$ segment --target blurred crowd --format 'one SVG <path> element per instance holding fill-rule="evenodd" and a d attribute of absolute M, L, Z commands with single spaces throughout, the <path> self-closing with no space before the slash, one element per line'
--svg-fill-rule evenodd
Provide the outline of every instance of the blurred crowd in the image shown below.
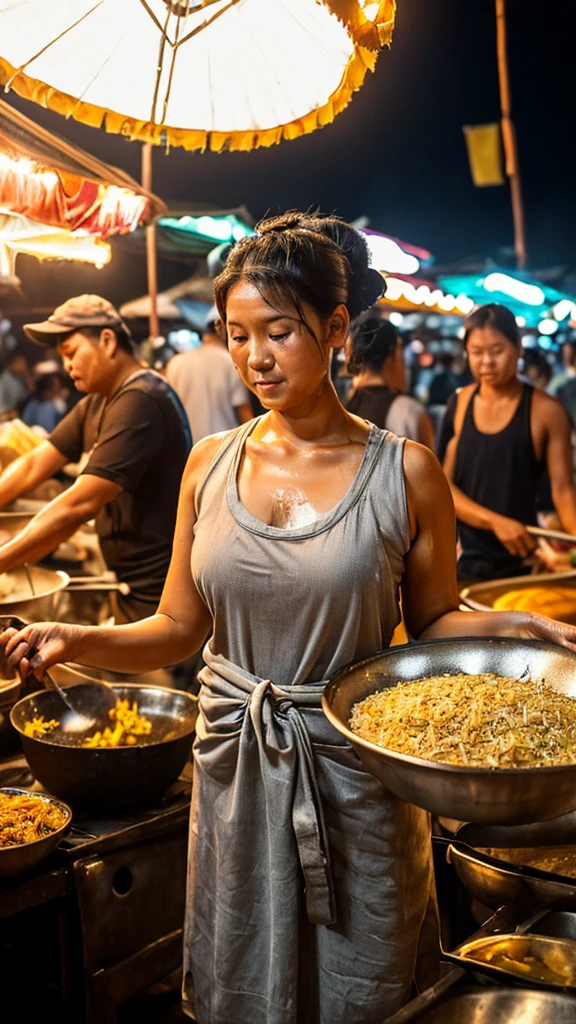
<path fill-rule="evenodd" d="M 338 352 L 333 364 L 333 378 L 337 393 L 350 410 L 386 428 L 437 449 L 441 420 L 452 394 L 473 381 L 462 339 L 456 335 L 442 338 L 398 330 L 377 306 L 354 325 L 345 350 Z M 238 380 L 230 360 L 214 307 L 209 313 L 197 347 L 186 353 L 167 348 L 170 357 L 160 370 L 179 395 L 187 411 L 195 441 L 217 431 L 229 429 L 263 410 Z M 0 359 L 0 421 L 18 416 L 27 425 L 50 433 L 80 397 L 57 359 L 43 360 L 32 365 L 27 354 L 15 343 Z M 576 342 L 567 342 L 555 353 L 538 348 L 525 348 L 519 365 L 520 376 L 533 385 L 559 398 L 576 430 Z"/>
<path fill-rule="evenodd" d="M 78 396 L 67 374 L 65 374 L 60 361 L 55 359 L 40 361 L 31 366 L 26 355 L 16 347 L 7 357 L 0 372 L 0 421 L 12 419 L 16 417 L 30 427 L 38 427 L 47 434 L 51 432 L 76 402 Z"/>

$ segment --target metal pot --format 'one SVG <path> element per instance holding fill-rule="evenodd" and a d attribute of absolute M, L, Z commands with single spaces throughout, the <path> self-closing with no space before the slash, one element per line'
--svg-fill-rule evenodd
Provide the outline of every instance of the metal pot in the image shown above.
<path fill-rule="evenodd" d="M 4 600 L 0 600 L 0 613 L 16 615 L 27 622 L 50 620 L 98 624 L 102 614 L 103 597 L 114 591 L 126 595 L 130 593 L 130 586 L 123 582 L 117 582 L 114 574 L 107 572 L 99 576 L 71 577 L 63 571 L 32 565 L 11 570 L 6 574 L 13 583 L 13 589 Z M 110 613 L 110 608 L 106 607 L 106 618 Z"/>
<path fill-rule="evenodd" d="M 55 571 L 34 565 L 33 566 L 21 567 L 11 570 L 6 574 L 13 583 L 13 588 L 7 597 L 0 601 L 0 614 L 13 614 L 27 621 L 40 621 L 57 619 L 59 599 L 62 592 L 68 585 L 70 581 L 68 574 L 60 570 Z"/>
<path fill-rule="evenodd" d="M 153 728 L 145 743 L 119 748 L 84 748 L 70 743 L 70 734 L 57 729 L 42 739 L 25 736 L 25 724 L 38 716 L 60 720 L 64 705 L 56 692 L 44 690 L 22 699 L 13 707 L 10 717 L 13 726 L 20 734 L 26 759 L 34 775 L 47 790 L 75 806 L 114 806 L 145 805 L 159 800 L 171 784 L 176 781 L 190 753 L 197 715 L 197 700 L 186 692 L 157 687 L 136 685 L 119 681 L 111 686 L 116 697 L 137 702 L 140 713 L 152 720 Z M 84 684 L 85 690 L 92 692 L 93 684 Z M 80 684 L 76 692 L 84 687 Z"/>
<path fill-rule="evenodd" d="M 46 501 L 31 499 L 18 499 L 0 509 L 0 533 L 8 534 L 10 538 L 17 534 L 47 505 Z"/>
<path fill-rule="evenodd" d="M 576 695 L 576 654 L 568 649 L 542 641 L 495 638 L 469 638 L 454 640 L 439 640 L 393 648 L 341 671 L 327 686 L 322 697 L 322 706 L 332 724 L 353 746 L 366 768 L 397 796 L 442 817 L 481 823 L 510 825 L 546 820 L 576 809 L 576 764 L 544 768 L 498 769 L 457 766 L 428 761 L 384 749 L 355 735 L 348 727 L 352 706 L 370 694 L 393 686 L 399 681 L 417 680 L 427 676 L 490 673 L 518 678 L 529 672 L 534 679 L 543 680 L 561 692 Z"/>

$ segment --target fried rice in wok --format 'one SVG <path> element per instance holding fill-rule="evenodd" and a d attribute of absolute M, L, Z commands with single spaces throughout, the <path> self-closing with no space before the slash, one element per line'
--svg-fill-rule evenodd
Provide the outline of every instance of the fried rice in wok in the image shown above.
<path fill-rule="evenodd" d="M 403 683 L 370 695 L 353 707 L 348 727 L 360 737 L 384 748 L 422 759 L 463 766 L 501 768 L 531 768 L 576 763 L 576 700 L 543 683 L 488 674 L 474 675 L 460 674 L 453 676 L 439 676 Z"/>

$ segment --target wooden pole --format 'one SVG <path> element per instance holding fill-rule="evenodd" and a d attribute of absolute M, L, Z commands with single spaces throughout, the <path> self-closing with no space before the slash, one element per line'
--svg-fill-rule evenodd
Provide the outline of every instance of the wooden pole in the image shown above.
<path fill-rule="evenodd" d="M 158 337 L 160 333 L 159 321 L 157 309 L 157 263 L 156 240 L 156 227 L 154 223 L 149 223 L 146 228 L 146 252 L 148 292 L 150 301 L 149 332 L 150 340 Z M 151 143 L 144 143 L 142 147 L 141 162 L 141 180 L 143 188 L 148 192 L 152 192 L 152 161 L 153 147 Z"/>
<path fill-rule="evenodd" d="M 496 0 L 497 57 L 501 108 L 501 128 L 505 160 L 506 171 L 510 184 L 513 219 L 517 269 L 526 269 L 527 259 L 524 214 L 514 126 L 511 117 L 511 99 L 508 68 L 506 30 L 505 0 Z"/>

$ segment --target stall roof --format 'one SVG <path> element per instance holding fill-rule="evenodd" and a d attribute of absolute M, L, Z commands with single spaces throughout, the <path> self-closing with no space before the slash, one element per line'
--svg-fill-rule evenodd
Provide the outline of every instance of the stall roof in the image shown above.
<path fill-rule="evenodd" d="M 197 329 L 204 326 L 207 314 L 213 305 L 213 279 L 205 275 L 197 274 L 163 292 L 159 293 L 157 298 L 158 306 L 158 314 L 161 319 L 171 320 L 186 321 Z M 121 306 L 120 311 L 122 316 L 127 319 L 149 318 L 151 305 L 149 295 L 144 295 Z"/>
<path fill-rule="evenodd" d="M 137 225 L 166 212 L 166 206 L 160 198 L 146 191 L 127 173 L 102 161 L 39 125 L 0 99 L 0 205 L 5 210 L 21 214 L 43 223 L 73 229 L 81 227 L 95 234 L 107 235 L 131 229 Z"/>
<path fill-rule="evenodd" d="M 557 290 L 527 273 L 498 267 L 491 267 L 480 273 L 439 277 L 439 283 L 445 290 L 455 294 L 462 293 L 476 304 L 484 304 L 492 302 L 504 304 L 529 327 L 538 327 L 544 321 L 549 321 L 551 317 L 560 323 L 569 319 L 576 310 L 576 296 Z"/>

